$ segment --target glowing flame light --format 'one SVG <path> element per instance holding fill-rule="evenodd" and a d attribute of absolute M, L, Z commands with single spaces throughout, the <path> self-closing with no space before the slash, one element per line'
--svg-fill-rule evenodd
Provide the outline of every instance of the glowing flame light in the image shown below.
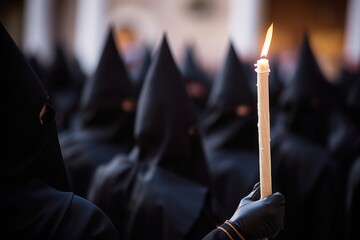
<path fill-rule="evenodd" d="M 269 28 L 268 28 L 265 40 L 261 54 L 261 58 L 265 58 L 267 55 L 270 45 L 272 37 L 273 29 L 273 22 Z"/>

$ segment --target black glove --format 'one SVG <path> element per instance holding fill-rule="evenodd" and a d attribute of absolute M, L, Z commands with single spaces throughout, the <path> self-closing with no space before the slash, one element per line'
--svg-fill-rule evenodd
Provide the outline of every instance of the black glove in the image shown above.
<path fill-rule="evenodd" d="M 277 192 L 265 198 L 259 200 L 260 196 L 260 183 L 257 183 L 254 187 L 253 191 L 247 196 L 242 199 L 237 209 L 234 214 L 231 218 L 229 222 L 235 226 L 245 239 L 274 238 L 283 228 L 284 223 L 285 201 L 285 197 L 281 193 Z"/>

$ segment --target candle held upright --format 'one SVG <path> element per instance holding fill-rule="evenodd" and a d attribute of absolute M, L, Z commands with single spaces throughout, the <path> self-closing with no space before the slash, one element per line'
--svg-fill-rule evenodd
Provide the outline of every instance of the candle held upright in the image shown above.
<path fill-rule="evenodd" d="M 258 112 L 258 127 L 259 149 L 260 182 L 261 198 L 263 198 L 272 194 L 271 161 L 270 133 L 270 124 L 269 101 L 269 95 L 268 78 L 270 70 L 269 62 L 266 58 L 269 48 L 271 41 L 273 29 L 273 25 L 272 23 L 267 32 L 265 42 L 261 53 L 261 57 L 255 65 L 256 67 L 255 71 L 257 72 L 257 90 Z"/>

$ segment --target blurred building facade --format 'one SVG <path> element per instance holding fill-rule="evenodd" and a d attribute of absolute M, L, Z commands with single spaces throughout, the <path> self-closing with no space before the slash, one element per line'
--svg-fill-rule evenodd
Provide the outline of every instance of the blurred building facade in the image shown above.
<path fill-rule="evenodd" d="M 175 58 L 179 63 L 183 55 L 185 45 L 190 43 L 195 47 L 200 62 L 209 72 L 214 73 L 222 63 L 229 41 L 233 41 L 241 57 L 254 62 L 260 53 L 267 27 L 274 22 L 274 33 L 269 55 L 279 57 L 283 62 L 291 61 L 298 50 L 303 33 L 308 32 L 316 54 L 326 74 L 331 77 L 335 76 L 345 53 L 349 54 L 354 52 L 348 45 L 358 41 L 359 33 L 353 32 L 349 35 L 346 31 L 349 25 L 350 13 L 355 7 L 348 6 L 357 0 L 322 0 L 316 1 L 306 0 L 302 1 L 260 0 L 175 0 L 168 1 L 154 0 L 84 0 L 12 0 L 0 2 L 0 18 L 20 46 L 27 47 L 25 37 L 29 35 L 24 28 L 29 22 L 28 9 L 30 5 L 49 5 L 47 16 L 51 31 L 49 39 L 61 43 L 70 55 L 75 54 L 79 56 L 82 65 L 86 72 L 90 73 L 96 64 L 96 60 L 103 41 L 103 35 L 106 31 L 106 27 L 113 23 L 118 29 L 132 29 L 132 40 L 136 46 L 147 45 L 155 49 L 163 34 L 167 34 Z M 126 48 L 124 44 L 118 48 L 125 54 Z M 359 58 L 349 56 L 354 63 Z"/>

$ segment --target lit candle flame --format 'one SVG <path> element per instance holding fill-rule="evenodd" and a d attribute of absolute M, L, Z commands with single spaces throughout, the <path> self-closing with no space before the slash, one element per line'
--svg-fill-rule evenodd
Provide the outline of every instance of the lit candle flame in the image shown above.
<path fill-rule="evenodd" d="M 268 28 L 265 40 L 261 54 L 261 58 L 266 58 L 270 45 L 272 37 L 273 29 L 273 22 L 269 28 Z"/>

